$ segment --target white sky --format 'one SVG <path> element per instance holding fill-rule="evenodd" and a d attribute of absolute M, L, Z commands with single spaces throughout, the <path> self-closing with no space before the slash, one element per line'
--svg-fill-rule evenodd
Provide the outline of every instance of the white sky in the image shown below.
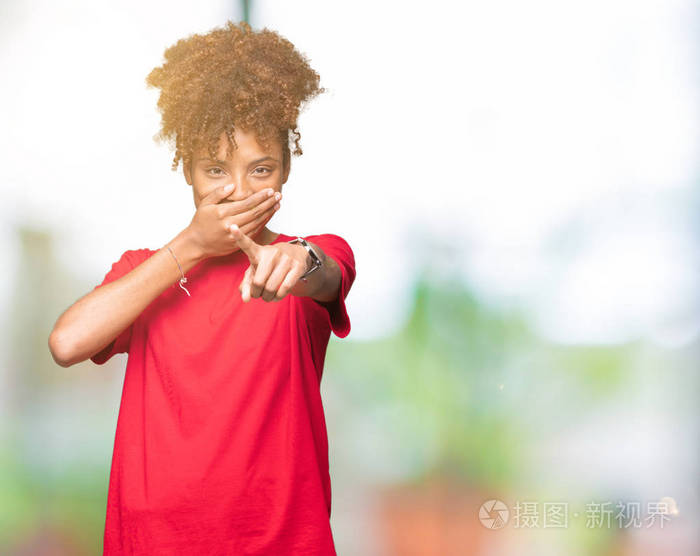
<path fill-rule="evenodd" d="M 457 258 L 453 267 L 436 260 L 436 272 L 456 272 L 491 303 L 525 305 L 544 334 L 565 342 L 615 342 L 642 334 L 677 346 L 699 332 L 697 287 L 699 264 L 696 214 L 687 209 L 697 178 L 698 154 L 697 4 L 689 1 L 592 1 L 386 2 L 315 2 L 254 1 L 252 24 L 276 29 L 306 54 L 330 91 L 312 102 L 299 119 L 304 155 L 294 161 L 281 210 L 268 227 L 287 233 L 336 233 L 348 239 L 355 252 L 359 276 L 347 301 L 356 340 L 390 333 L 405 318 L 414 272 L 424 257 L 415 238 L 421 235 L 453 244 Z M 179 38 L 223 24 L 227 17 L 238 19 L 237 2 L 128 1 L 113 5 L 78 0 L 60 5 L 45 1 L 3 3 L 0 16 L 0 69 L 4 77 L 0 105 L 4 208 L 2 248 L 13 254 L 12 224 L 25 223 L 55 230 L 58 253 L 97 283 L 125 249 L 162 246 L 188 224 L 195 208 L 182 175 L 170 171 L 171 152 L 151 139 L 158 130 L 157 91 L 145 89 L 144 78 L 161 61 L 164 49 Z"/>

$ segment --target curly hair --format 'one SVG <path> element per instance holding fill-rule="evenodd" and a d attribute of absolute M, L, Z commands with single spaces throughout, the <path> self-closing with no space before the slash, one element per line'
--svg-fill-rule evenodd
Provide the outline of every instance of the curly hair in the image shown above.
<path fill-rule="evenodd" d="M 179 40 L 164 52 L 165 63 L 151 71 L 146 78 L 147 87 L 159 88 L 161 93 L 157 104 L 162 116 L 161 129 L 153 138 L 156 142 L 176 143 L 172 171 L 176 170 L 181 159 L 184 165 L 190 164 L 194 152 L 204 145 L 212 158 L 216 158 L 216 149 L 222 133 L 228 138 L 227 157 L 236 145 L 233 136 L 234 126 L 254 132 L 260 143 L 269 149 L 272 137 L 282 144 L 285 165 L 290 162 L 290 135 L 294 140 L 294 155 L 301 155 L 300 134 L 297 128 L 297 120 L 302 104 L 327 90 L 319 86 L 320 76 L 310 66 L 305 55 L 296 50 L 292 43 L 275 32 L 266 28 L 255 32 L 248 23 L 228 21 L 223 27 L 218 27 L 205 34 L 194 34 Z"/>

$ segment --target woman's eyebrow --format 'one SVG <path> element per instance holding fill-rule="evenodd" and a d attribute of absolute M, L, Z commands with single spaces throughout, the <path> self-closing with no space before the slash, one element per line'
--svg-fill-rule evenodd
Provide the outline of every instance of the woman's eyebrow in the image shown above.
<path fill-rule="evenodd" d="M 249 165 L 259 164 L 260 163 L 268 160 L 280 163 L 279 161 L 273 157 L 268 155 L 268 156 L 263 157 L 250 162 Z M 199 158 L 196 162 L 207 161 L 214 162 L 218 164 L 225 165 L 228 163 L 222 160 L 207 158 Z"/>
<path fill-rule="evenodd" d="M 250 165 L 254 165 L 268 160 L 276 162 L 280 162 L 278 160 L 273 157 L 268 155 L 268 156 L 263 157 L 255 160 L 250 163 Z"/>
<path fill-rule="evenodd" d="M 208 158 L 200 158 L 196 160 L 198 161 L 196 162 L 214 162 L 221 165 L 226 165 L 226 162 L 221 160 Z"/>

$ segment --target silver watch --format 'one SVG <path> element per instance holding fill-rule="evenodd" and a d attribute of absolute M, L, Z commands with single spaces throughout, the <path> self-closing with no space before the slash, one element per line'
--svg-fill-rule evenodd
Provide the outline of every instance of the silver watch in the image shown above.
<path fill-rule="evenodd" d="M 322 261 L 314 250 L 304 238 L 300 237 L 296 237 L 295 239 L 289 241 L 288 243 L 298 243 L 305 247 L 310 256 L 312 260 L 312 267 L 308 270 L 301 276 L 301 280 L 307 281 L 306 277 L 319 268 L 323 265 Z"/>

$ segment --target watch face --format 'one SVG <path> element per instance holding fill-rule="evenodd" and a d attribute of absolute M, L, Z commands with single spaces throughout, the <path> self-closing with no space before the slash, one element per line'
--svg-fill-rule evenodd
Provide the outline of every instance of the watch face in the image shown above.
<path fill-rule="evenodd" d="M 323 265 L 316 252 L 314 250 L 305 239 L 301 237 L 298 237 L 288 242 L 290 243 L 298 243 L 304 246 L 309 254 L 312 260 L 313 265 L 311 269 L 306 273 L 308 274 L 312 272 Z"/>
<path fill-rule="evenodd" d="M 321 266 L 321 262 L 320 259 L 312 247 L 308 246 L 307 249 L 312 258 L 317 266 Z"/>

